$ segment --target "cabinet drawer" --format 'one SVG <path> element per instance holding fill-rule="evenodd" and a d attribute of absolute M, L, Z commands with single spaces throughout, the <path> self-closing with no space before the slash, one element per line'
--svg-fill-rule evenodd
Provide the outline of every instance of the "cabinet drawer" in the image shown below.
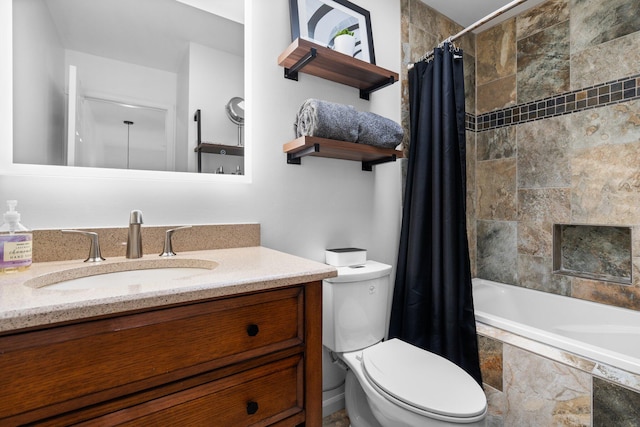
<path fill-rule="evenodd" d="M 35 411 L 31 416 L 19 417 L 21 421 L 29 421 L 56 411 L 69 410 L 144 389 L 299 344 L 303 343 L 303 288 L 286 289 L 171 308 L 31 332 L 0 337 L 0 371 L 2 382 L 0 389 L 0 420 L 30 411 Z"/>
<path fill-rule="evenodd" d="M 80 425 L 127 426 L 177 425 L 202 426 L 234 426 L 267 425 L 281 420 L 302 411 L 303 401 L 302 356 L 295 356 L 190 389 L 110 414 Z"/>

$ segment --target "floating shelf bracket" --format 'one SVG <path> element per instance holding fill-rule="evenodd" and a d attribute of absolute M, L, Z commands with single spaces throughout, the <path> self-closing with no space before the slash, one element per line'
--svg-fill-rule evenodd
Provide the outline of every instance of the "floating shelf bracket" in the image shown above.
<path fill-rule="evenodd" d="M 300 60 L 291 67 L 284 69 L 284 77 L 293 80 L 298 81 L 298 71 L 300 70 L 317 57 L 317 48 L 311 47 L 309 52 L 303 56 Z"/>
<path fill-rule="evenodd" d="M 301 165 L 301 158 L 313 153 L 317 153 L 320 152 L 320 144 L 316 143 L 315 144 L 297 152 L 293 153 L 287 153 L 287 163 L 292 164 Z"/>
<path fill-rule="evenodd" d="M 197 146 L 200 146 L 201 142 L 201 110 L 197 109 L 194 115 L 194 121 L 197 122 Z M 202 173 L 202 162 L 201 151 L 197 151 L 197 169 L 198 173 Z"/>
<path fill-rule="evenodd" d="M 396 155 L 392 155 L 387 157 L 383 157 L 379 159 L 368 161 L 363 161 L 362 164 L 362 170 L 365 171 L 372 171 L 374 165 L 390 162 L 395 162 L 396 160 Z"/>
<path fill-rule="evenodd" d="M 366 100 L 370 100 L 370 94 L 373 92 L 395 83 L 395 79 L 394 76 L 389 76 L 388 78 L 366 89 L 360 89 L 360 98 Z"/>

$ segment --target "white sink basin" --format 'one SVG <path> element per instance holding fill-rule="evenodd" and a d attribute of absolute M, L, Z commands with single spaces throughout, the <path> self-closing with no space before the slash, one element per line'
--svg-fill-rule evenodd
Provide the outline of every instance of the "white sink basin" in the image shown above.
<path fill-rule="evenodd" d="M 175 258 L 173 259 L 145 259 L 116 262 L 109 262 L 72 268 L 50 273 L 33 278 L 24 283 L 27 286 L 35 288 L 45 288 L 49 290 L 81 290 L 111 287 L 134 287 L 141 288 L 158 287 L 167 288 L 191 285 L 195 283 L 197 276 L 208 275 L 218 266 L 217 262 L 206 260 Z"/>
<path fill-rule="evenodd" d="M 125 271 L 101 274 L 68 280 L 46 286 L 47 289 L 54 290 L 75 290 L 97 288 L 111 286 L 139 286 L 177 281 L 182 281 L 203 273 L 210 273 L 212 270 L 205 268 L 188 268 L 174 267 L 172 268 L 161 268 Z"/>

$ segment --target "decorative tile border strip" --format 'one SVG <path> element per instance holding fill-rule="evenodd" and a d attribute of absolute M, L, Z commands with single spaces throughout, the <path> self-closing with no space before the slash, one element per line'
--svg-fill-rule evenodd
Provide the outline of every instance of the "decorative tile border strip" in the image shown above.
<path fill-rule="evenodd" d="M 568 114 L 627 101 L 640 98 L 640 74 L 568 92 L 528 103 L 506 108 L 477 116 L 467 113 L 465 122 L 466 130 L 478 132 Z"/>

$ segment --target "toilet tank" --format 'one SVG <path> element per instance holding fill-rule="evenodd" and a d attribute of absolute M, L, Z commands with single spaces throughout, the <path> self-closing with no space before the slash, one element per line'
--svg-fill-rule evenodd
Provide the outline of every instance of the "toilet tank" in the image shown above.
<path fill-rule="evenodd" d="M 368 347 L 382 340 L 385 334 L 386 319 L 390 281 L 391 266 L 373 261 L 368 261 L 362 265 L 342 267 L 337 268 L 339 276 L 323 280 L 323 345 L 336 352 L 349 352 Z"/>

